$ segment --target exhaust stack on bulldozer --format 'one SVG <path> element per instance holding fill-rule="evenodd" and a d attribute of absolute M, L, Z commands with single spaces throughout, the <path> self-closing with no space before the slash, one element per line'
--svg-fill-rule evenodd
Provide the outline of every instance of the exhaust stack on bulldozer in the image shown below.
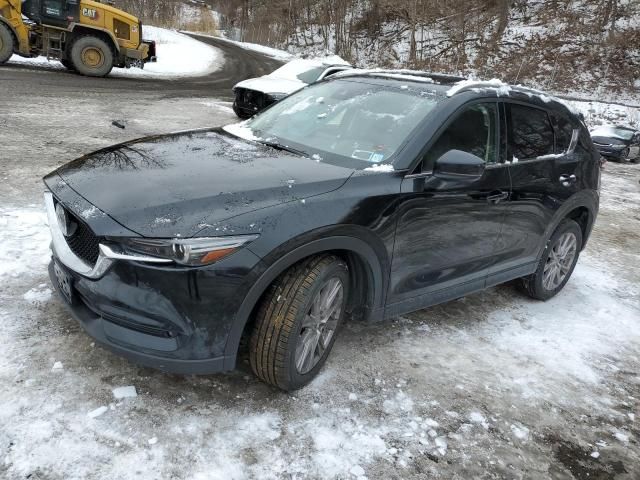
<path fill-rule="evenodd" d="M 66 68 L 87 76 L 103 77 L 109 74 L 113 67 L 134 67 L 143 68 L 146 62 L 156 61 L 155 41 L 142 41 L 142 25 L 138 18 L 110 5 L 90 0 L 0 0 L 0 64 L 7 62 L 12 55 L 16 54 L 28 58 L 42 56 L 60 61 Z"/>

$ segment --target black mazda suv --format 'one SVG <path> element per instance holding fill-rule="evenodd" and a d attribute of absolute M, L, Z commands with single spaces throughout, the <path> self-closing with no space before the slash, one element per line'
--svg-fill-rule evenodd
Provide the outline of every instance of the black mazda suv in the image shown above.
<path fill-rule="evenodd" d="M 324 363 L 345 319 L 381 320 L 443 302 L 517 278 L 526 294 L 543 301 L 557 294 L 569 279 L 593 227 L 599 204 L 599 156 L 581 119 L 559 101 L 533 90 L 490 82 L 463 81 L 420 74 L 356 71 L 306 87 L 242 124 L 144 138 L 99 150 L 69 163 L 45 177 L 45 200 L 52 237 L 51 281 L 71 313 L 97 342 L 135 362 L 169 372 L 203 374 L 234 369 L 242 338 L 256 376 L 284 390 L 297 389 L 312 380 Z"/>

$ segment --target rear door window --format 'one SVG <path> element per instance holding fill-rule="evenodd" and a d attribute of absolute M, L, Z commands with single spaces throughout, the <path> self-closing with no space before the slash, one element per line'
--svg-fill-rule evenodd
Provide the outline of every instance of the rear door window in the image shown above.
<path fill-rule="evenodd" d="M 554 153 L 554 131 L 546 111 L 541 109 L 526 106 L 518 104 L 506 104 L 509 119 L 508 150 L 508 161 L 516 161 L 529 160 Z"/>

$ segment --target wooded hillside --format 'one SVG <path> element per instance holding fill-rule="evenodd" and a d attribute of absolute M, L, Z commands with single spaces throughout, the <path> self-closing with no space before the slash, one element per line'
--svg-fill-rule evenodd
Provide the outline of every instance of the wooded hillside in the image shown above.
<path fill-rule="evenodd" d="M 287 50 L 293 53 L 313 55 L 335 53 L 361 67 L 397 67 L 423 69 L 489 78 L 498 77 L 511 83 L 524 83 L 546 89 L 590 95 L 628 97 L 640 93 L 640 0 L 207 0 L 188 4 L 197 6 L 207 3 L 216 13 L 220 29 L 233 39 L 262 44 Z M 176 0 L 119 0 L 118 4 L 128 6 L 133 11 L 141 11 L 146 22 L 169 25 L 179 12 Z"/>

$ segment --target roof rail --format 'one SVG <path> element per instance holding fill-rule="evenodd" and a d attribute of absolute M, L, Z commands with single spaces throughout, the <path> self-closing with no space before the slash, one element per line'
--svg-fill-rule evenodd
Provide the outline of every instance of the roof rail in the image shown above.
<path fill-rule="evenodd" d="M 412 70 L 406 69 L 355 69 L 342 72 L 336 76 L 354 76 L 358 75 L 381 76 L 400 78 L 404 78 L 408 80 L 412 77 L 420 78 L 434 83 L 447 85 L 456 83 L 467 79 L 464 77 L 434 72 Z"/>

